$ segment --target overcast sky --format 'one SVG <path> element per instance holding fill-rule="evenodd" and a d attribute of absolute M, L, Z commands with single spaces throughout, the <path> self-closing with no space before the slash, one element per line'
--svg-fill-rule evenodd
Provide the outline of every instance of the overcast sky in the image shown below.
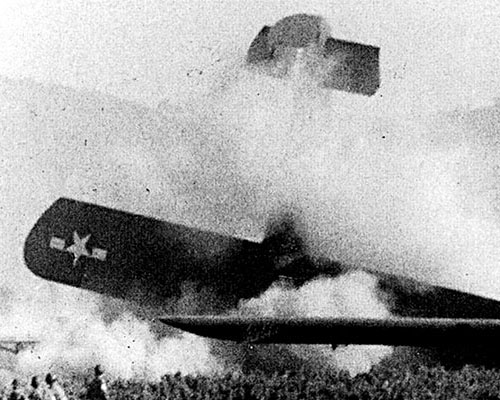
<path fill-rule="evenodd" d="M 12 77 L 31 77 L 36 80 L 101 91 L 154 106 L 163 99 L 201 88 L 225 62 L 241 59 L 248 45 L 263 24 L 272 24 L 282 17 L 297 12 L 310 12 L 324 16 L 332 28 L 333 36 L 380 46 L 383 81 L 383 89 L 412 94 L 421 101 L 423 95 L 432 109 L 485 104 L 500 93 L 500 27 L 500 3 L 496 1 L 421 1 L 403 2 L 394 0 L 380 1 L 242 1 L 74 1 L 33 1 L 3 0 L 0 4 L 0 74 Z"/>

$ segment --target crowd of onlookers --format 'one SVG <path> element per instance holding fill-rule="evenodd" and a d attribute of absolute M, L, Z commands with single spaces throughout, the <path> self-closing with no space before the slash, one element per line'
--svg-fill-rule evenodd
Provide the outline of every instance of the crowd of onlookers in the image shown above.
<path fill-rule="evenodd" d="M 43 389 L 33 377 L 29 390 L 23 391 L 15 381 L 10 392 L 5 392 L 3 398 L 11 400 L 29 399 L 36 400 L 96 399 L 103 400 L 112 400 L 116 399 L 133 400 L 164 399 L 180 400 L 197 399 L 268 400 L 337 399 L 360 400 L 377 399 L 428 399 L 465 400 L 478 399 L 485 400 L 500 399 L 500 370 L 468 366 L 455 370 L 437 366 L 416 366 L 404 368 L 382 366 L 373 367 L 372 372 L 351 377 L 347 372 L 330 370 L 312 371 L 301 370 L 278 373 L 266 373 L 256 370 L 245 373 L 230 373 L 210 376 L 173 374 L 164 376 L 160 381 L 150 382 L 143 380 L 111 380 L 107 385 L 99 365 L 95 370 L 95 377 L 87 386 L 81 381 L 68 379 L 61 383 L 52 375 L 48 374 Z"/>
<path fill-rule="evenodd" d="M 12 381 L 10 391 L 4 391 L 0 396 L 0 400 L 68 400 L 76 398 L 84 398 L 90 400 L 109 400 L 107 384 L 104 378 L 104 372 L 99 364 L 94 369 L 95 377 L 87 386 L 77 394 L 72 391 L 75 389 L 74 384 L 71 380 L 66 380 L 61 384 L 58 379 L 58 377 L 49 372 L 45 377 L 44 382 L 41 382 L 38 376 L 32 376 L 29 388 L 23 388 L 17 378 Z"/>

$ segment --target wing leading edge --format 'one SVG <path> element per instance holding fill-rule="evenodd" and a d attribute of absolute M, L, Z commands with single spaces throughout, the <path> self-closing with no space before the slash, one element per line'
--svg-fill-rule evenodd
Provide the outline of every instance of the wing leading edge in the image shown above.
<path fill-rule="evenodd" d="M 450 347 L 460 345 L 476 344 L 496 346 L 500 338 L 500 319 L 456 319 L 434 318 L 395 318 L 383 319 L 361 318 L 272 318 L 209 316 L 168 316 L 160 318 L 163 323 L 182 330 L 202 336 L 224 340 L 253 343 L 316 344 L 330 344 L 334 345 L 353 344 L 429 347 Z"/>

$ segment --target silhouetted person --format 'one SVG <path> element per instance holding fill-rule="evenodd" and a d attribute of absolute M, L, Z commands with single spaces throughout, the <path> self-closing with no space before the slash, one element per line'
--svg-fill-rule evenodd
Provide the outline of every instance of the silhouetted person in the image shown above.
<path fill-rule="evenodd" d="M 63 388 L 60 386 L 55 375 L 48 373 L 45 380 L 47 384 L 47 396 L 48 400 L 68 400 Z"/>
<path fill-rule="evenodd" d="M 9 396 L 8 399 L 9 400 L 25 400 L 25 396 L 24 395 L 19 387 L 19 383 L 17 379 L 14 379 L 12 383 L 12 391 Z"/>
<path fill-rule="evenodd" d="M 44 393 L 37 376 L 33 376 L 31 382 L 31 391 L 28 396 L 28 400 L 44 400 L 45 398 Z"/>
<path fill-rule="evenodd" d="M 94 371 L 95 377 L 91 382 L 87 390 L 87 400 L 109 400 L 107 385 L 103 375 L 104 375 L 104 371 L 100 365 L 96 365 Z"/>

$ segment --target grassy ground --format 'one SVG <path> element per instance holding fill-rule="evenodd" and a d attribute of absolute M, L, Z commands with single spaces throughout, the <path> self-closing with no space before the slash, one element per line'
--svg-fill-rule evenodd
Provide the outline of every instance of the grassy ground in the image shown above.
<path fill-rule="evenodd" d="M 292 371 L 266 372 L 256 369 L 249 370 L 245 373 L 229 373 L 211 376 L 187 375 L 165 375 L 161 380 L 149 382 L 138 380 L 108 380 L 110 400 L 120 399 L 131 400 L 162 399 L 184 400 L 191 399 L 234 399 L 269 400 L 292 399 L 363 399 L 447 399 L 467 400 L 474 399 L 500 399 L 500 369 L 467 365 L 454 369 L 445 367 L 438 362 L 425 363 L 418 359 L 411 360 L 393 357 L 376 366 L 368 373 L 351 377 L 348 373 L 341 371 L 300 369 Z M 70 399 L 85 399 L 85 380 L 90 380 L 88 375 L 87 376 L 59 377 Z M 9 391 L 1 393 L 0 400 L 8 397 Z M 29 394 L 27 385 L 24 393 Z"/>
<path fill-rule="evenodd" d="M 467 366 L 453 370 L 438 366 L 399 366 L 394 363 L 384 363 L 373 368 L 371 372 L 353 377 L 342 371 L 308 371 L 302 370 L 278 374 L 270 374 L 257 370 L 245 374 L 231 373 L 213 376 L 167 375 L 157 382 L 117 380 L 109 382 L 110 399 L 176 399 L 250 399 L 254 400 L 271 399 L 394 399 L 500 399 L 500 370 L 473 366 Z M 84 398 L 85 382 L 80 378 L 68 378 L 62 382 L 70 398 Z"/>

